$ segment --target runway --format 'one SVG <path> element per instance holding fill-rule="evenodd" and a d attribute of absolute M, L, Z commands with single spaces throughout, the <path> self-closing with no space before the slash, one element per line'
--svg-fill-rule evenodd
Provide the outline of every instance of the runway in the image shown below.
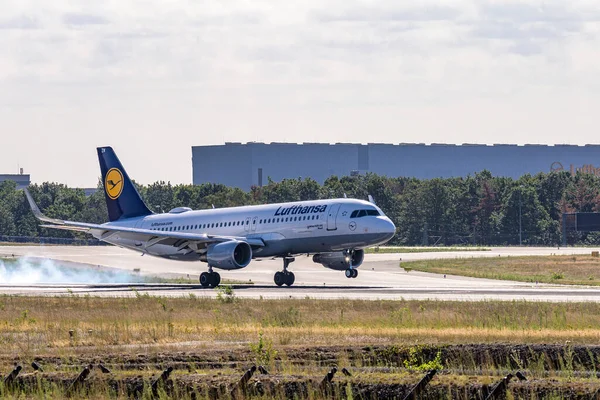
<path fill-rule="evenodd" d="M 384 254 L 368 254 L 359 270 L 359 278 L 347 279 L 342 272 L 330 270 L 312 262 L 311 258 L 299 256 L 290 268 L 295 273 L 296 283 L 291 287 L 276 287 L 273 283 L 273 274 L 281 268 L 281 260 L 253 261 L 246 269 L 235 271 L 219 271 L 223 279 L 246 281 L 253 284 L 234 284 L 234 295 L 241 298 L 320 298 L 327 299 L 340 298 L 374 300 L 419 299 L 456 300 L 595 301 L 600 301 L 600 288 L 577 286 L 536 284 L 505 281 L 439 275 L 412 271 L 408 273 L 401 268 L 401 261 L 445 258 L 500 257 L 555 254 L 560 255 L 590 254 L 596 248 L 495 248 L 491 251 Z M 206 270 L 206 264 L 171 261 L 140 255 L 131 251 L 111 246 L 91 247 L 49 246 L 0 246 L 0 257 L 28 257 L 34 259 L 52 259 L 57 263 L 65 262 L 79 271 L 107 271 L 134 277 L 138 274 L 168 277 L 188 277 L 196 279 L 199 273 Z M 200 285 L 142 284 L 128 281 L 113 284 L 109 283 L 73 284 L 66 280 L 49 284 L 42 279 L 30 280 L 24 275 L 18 284 L 4 280 L 0 277 L 0 294 L 25 295 L 86 295 L 119 297 L 124 296 L 134 296 L 147 293 L 154 296 L 181 296 L 216 297 L 217 291 L 213 289 L 204 289 Z"/>

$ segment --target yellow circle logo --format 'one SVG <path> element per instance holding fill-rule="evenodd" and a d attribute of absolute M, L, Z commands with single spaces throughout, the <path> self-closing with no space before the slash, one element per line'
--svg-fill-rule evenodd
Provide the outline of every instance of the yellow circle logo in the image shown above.
<path fill-rule="evenodd" d="M 124 182 L 123 181 L 123 174 L 119 169 L 115 168 L 111 168 L 106 174 L 104 186 L 107 194 L 110 199 L 115 200 L 119 197 L 123 189 Z"/>

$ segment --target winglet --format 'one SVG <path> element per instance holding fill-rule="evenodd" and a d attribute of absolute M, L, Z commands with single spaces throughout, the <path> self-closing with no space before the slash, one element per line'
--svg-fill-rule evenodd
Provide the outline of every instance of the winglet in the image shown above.
<path fill-rule="evenodd" d="M 372 196 L 369 194 L 368 197 L 368 201 L 373 204 L 376 204 Z"/>
<path fill-rule="evenodd" d="M 47 222 L 54 224 L 64 224 L 64 221 L 47 217 L 42 213 L 37 205 L 34 200 L 32 196 L 27 188 L 23 188 L 24 192 L 29 203 L 30 207 L 36 218 L 42 221 Z"/>

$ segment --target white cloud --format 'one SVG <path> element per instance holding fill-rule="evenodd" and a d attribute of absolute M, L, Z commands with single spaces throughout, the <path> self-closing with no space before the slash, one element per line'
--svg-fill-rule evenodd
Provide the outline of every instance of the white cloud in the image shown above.
<path fill-rule="evenodd" d="M 61 180 L 83 186 L 94 185 L 98 176 L 93 146 L 110 144 L 133 159 L 139 170 L 130 174 L 143 183 L 159 179 L 186 182 L 191 180 L 190 146 L 227 140 L 433 142 L 565 142 L 564 130 L 576 126 L 581 135 L 571 133 L 565 138 L 575 143 L 598 142 L 593 131 L 600 121 L 588 103 L 599 103 L 597 70 L 600 65 L 600 6 L 594 1 L 479 1 L 472 0 L 407 2 L 342 0 L 273 2 L 150 0 L 89 2 L 75 1 L 5 0 L 0 8 L 0 116 L 3 131 L 10 132 L 0 150 L 0 172 L 10 171 L 17 162 L 31 169 L 34 180 Z M 25 151 L 18 151 L 23 137 L 31 138 L 33 145 Z M 159 153 L 163 163 L 160 169 L 147 168 Z M 514 134 L 516 124 L 527 133 Z"/>

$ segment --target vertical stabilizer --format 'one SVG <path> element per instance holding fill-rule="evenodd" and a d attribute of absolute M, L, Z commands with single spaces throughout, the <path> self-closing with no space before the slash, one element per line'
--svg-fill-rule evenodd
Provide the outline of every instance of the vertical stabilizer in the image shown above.
<path fill-rule="evenodd" d="M 144 202 L 133 184 L 115 153 L 111 147 L 99 147 L 97 150 L 108 211 L 110 221 L 143 216 L 152 214 Z"/>

